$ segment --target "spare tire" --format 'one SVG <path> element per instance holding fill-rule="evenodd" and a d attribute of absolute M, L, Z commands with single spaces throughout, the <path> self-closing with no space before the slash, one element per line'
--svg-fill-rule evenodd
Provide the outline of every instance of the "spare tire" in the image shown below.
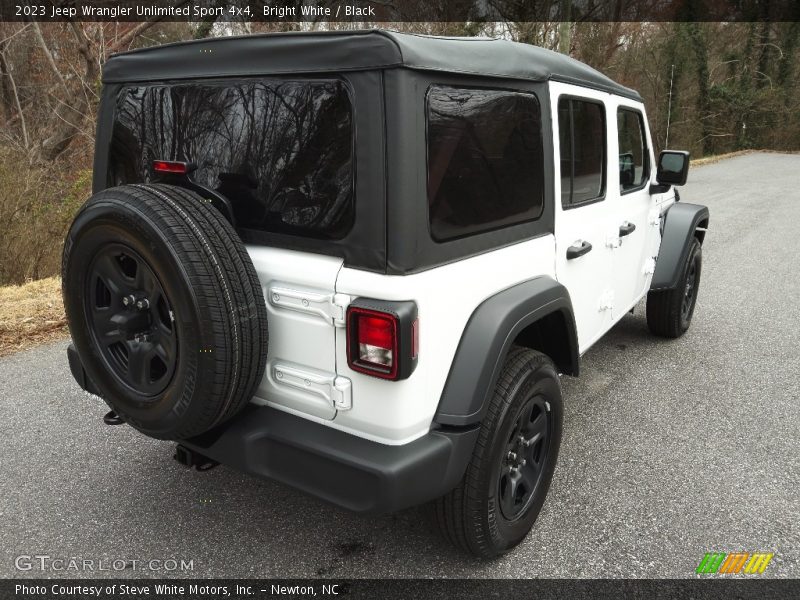
<path fill-rule="evenodd" d="M 191 191 L 169 185 L 127 185 L 107 189 L 92 196 L 76 216 L 65 242 L 62 267 L 62 288 L 70 332 L 84 368 L 104 400 L 123 420 L 146 435 L 160 439 L 185 439 L 202 433 L 231 418 L 249 402 L 264 374 L 268 342 L 267 315 L 263 293 L 251 259 L 233 228 L 212 205 Z"/>

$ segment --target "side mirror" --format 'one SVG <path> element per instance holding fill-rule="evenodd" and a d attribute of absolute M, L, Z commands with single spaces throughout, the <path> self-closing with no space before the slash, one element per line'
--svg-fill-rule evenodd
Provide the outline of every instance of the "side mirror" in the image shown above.
<path fill-rule="evenodd" d="M 689 167 L 689 160 L 690 156 L 688 152 L 684 151 L 665 150 L 660 153 L 658 162 L 657 175 L 657 183 L 650 186 L 650 194 L 664 193 L 668 191 L 671 185 L 680 186 L 685 184 L 687 179 Z"/>
<path fill-rule="evenodd" d="M 657 180 L 659 183 L 680 186 L 686 184 L 689 168 L 689 153 L 684 151 L 679 151 L 665 150 L 660 153 L 657 172 Z"/>

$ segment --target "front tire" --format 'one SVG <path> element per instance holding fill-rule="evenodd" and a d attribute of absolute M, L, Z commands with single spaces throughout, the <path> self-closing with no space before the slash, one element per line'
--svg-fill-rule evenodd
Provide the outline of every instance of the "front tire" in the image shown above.
<path fill-rule="evenodd" d="M 652 333 L 658 336 L 669 338 L 677 338 L 683 335 L 689 328 L 696 304 L 700 281 L 702 262 L 702 248 L 697 238 L 692 238 L 688 255 L 681 272 L 681 276 L 676 287 L 670 290 L 652 291 L 648 293 L 646 305 L 646 314 L 648 327 Z"/>
<path fill-rule="evenodd" d="M 562 434 L 563 408 L 560 380 L 553 362 L 544 354 L 523 348 L 514 348 L 509 354 L 487 410 L 473 454 L 463 479 L 455 489 L 431 504 L 431 511 L 436 527 L 451 543 L 478 557 L 489 558 L 503 554 L 521 542 L 531 529 L 542 507 L 554 472 Z"/>

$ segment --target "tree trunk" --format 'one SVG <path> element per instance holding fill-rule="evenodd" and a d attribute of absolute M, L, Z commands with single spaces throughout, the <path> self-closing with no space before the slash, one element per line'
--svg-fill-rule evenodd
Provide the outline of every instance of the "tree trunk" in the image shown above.
<path fill-rule="evenodd" d="M 695 56 L 698 91 L 697 105 L 701 127 L 702 153 L 707 155 L 712 153 L 713 147 L 709 120 L 711 116 L 709 90 L 708 46 L 701 23 L 691 22 L 686 24 L 687 31 Z"/>
<path fill-rule="evenodd" d="M 571 47 L 571 0 L 561 0 L 560 13 L 559 33 L 558 50 L 561 54 L 569 55 Z"/>
<path fill-rule="evenodd" d="M 5 52 L 8 45 L 7 39 L 0 42 L 0 116 L 4 121 L 10 119 L 13 102 L 13 97 L 8 80 L 10 71 L 5 56 Z"/>
<path fill-rule="evenodd" d="M 782 56 L 779 61 L 777 80 L 778 85 L 786 92 L 789 90 L 793 74 L 794 60 L 794 56 L 797 46 L 798 39 L 800 36 L 800 22 L 796 21 L 785 25 L 786 29 L 782 42 Z"/>
<path fill-rule="evenodd" d="M 84 60 L 84 72 L 79 83 L 79 88 L 73 91 L 71 102 L 60 103 L 54 111 L 53 134 L 42 143 L 41 157 L 48 161 L 52 161 L 64 152 L 74 138 L 80 132 L 80 127 L 90 107 L 86 92 L 86 88 L 94 85 L 99 75 L 99 61 L 92 52 L 91 44 L 81 26 L 73 22 L 69 22 L 76 39 L 78 51 Z"/>

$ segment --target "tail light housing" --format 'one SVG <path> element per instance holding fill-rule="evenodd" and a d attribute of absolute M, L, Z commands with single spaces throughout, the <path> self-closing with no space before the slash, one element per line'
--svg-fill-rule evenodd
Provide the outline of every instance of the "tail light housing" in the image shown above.
<path fill-rule="evenodd" d="M 419 342 L 419 323 L 416 304 L 410 301 L 396 302 L 357 298 L 348 306 L 346 319 L 347 333 L 347 355 L 349 367 L 354 371 L 389 380 L 400 380 L 409 377 L 416 367 Z"/>

